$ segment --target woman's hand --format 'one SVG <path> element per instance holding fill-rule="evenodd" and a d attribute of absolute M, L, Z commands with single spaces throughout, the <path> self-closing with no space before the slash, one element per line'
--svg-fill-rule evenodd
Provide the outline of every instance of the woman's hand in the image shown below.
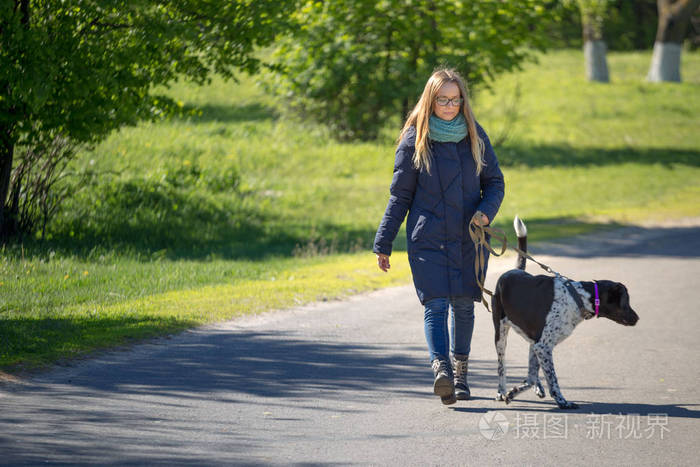
<path fill-rule="evenodd" d="M 486 215 L 478 211 L 474 215 L 472 222 L 476 222 L 474 223 L 480 222 L 482 226 L 486 226 L 488 225 L 490 221 Z M 480 218 L 476 216 L 480 214 Z"/>
<path fill-rule="evenodd" d="M 378 267 L 385 272 L 387 272 L 390 267 L 390 263 L 389 256 L 384 254 L 378 253 L 377 252 L 377 257 Z"/>

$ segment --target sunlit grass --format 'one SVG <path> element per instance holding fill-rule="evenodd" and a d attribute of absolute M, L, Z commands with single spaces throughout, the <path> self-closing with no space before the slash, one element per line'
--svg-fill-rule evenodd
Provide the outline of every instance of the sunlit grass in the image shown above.
<path fill-rule="evenodd" d="M 74 296 L 69 300 L 54 299 L 63 303 L 37 304 L 28 310 L 4 309 L 0 321 L 0 335 L 4 339 L 0 352 L 0 366 L 14 370 L 31 368 L 54 360 L 166 333 L 176 332 L 192 326 L 309 303 L 314 301 L 335 299 L 383 287 L 405 283 L 410 276 L 406 254 L 398 254 L 393 257 L 391 275 L 366 266 L 374 261 L 371 254 L 363 254 L 330 256 L 307 259 L 290 266 L 277 263 L 269 265 L 254 279 L 233 278 L 225 283 L 187 288 L 128 299 L 129 291 L 120 299 L 101 302 Z M 88 295 L 91 289 L 108 285 L 79 271 L 69 271 L 61 278 L 61 269 L 56 269 L 47 280 L 62 283 L 66 289 L 77 289 L 82 286 Z M 25 268 L 27 276 L 40 276 L 43 272 L 26 263 Z"/>

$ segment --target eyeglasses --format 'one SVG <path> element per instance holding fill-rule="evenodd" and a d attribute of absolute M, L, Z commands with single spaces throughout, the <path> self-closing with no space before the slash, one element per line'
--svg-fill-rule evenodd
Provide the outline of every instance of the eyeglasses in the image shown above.
<path fill-rule="evenodd" d="M 437 97 L 436 99 L 436 103 L 441 106 L 448 106 L 446 105 L 450 104 L 453 106 L 461 106 L 461 105 L 464 101 L 464 99 L 460 97 L 457 97 L 450 99 L 446 97 Z"/>

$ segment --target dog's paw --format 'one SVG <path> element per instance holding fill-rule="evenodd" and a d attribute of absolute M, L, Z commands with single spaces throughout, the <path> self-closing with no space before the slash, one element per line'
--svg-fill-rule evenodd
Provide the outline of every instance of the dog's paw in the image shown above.
<path fill-rule="evenodd" d="M 537 382 L 534 387 L 533 389 L 536 395 L 540 398 L 544 398 L 545 396 L 545 391 L 541 383 Z"/>
<path fill-rule="evenodd" d="M 507 404 L 508 402 L 505 394 L 499 392 L 495 397 L 495 400 L 498 401 L 505 401 Z"/>
<path fill-rule="evenodd" d="M 578 404 L 571 402 L 565 401 L 562 403 L 558 403 L 558 407 L 561 409 L 566 410 L 570 410 L 577 409 L 579 408 Z"/>
<path fill-rule="evenodd" d="M 516 395 L 520 392 L 520 388 L 516 387 L 514 387 L 506 394 L 505 398 L 505 402 L 508 403 L 513 400 Z"/>

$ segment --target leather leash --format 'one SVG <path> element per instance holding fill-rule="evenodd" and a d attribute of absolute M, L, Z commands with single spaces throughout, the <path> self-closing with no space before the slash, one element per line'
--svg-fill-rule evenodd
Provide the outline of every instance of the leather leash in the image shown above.
<path fill-rule="evenodd" d="M 484 297 L 484 293 L 493 296 L 492 292 L 485 288 L 485 277 L 486 273 L 485 268 L 486 261 L 485 256 L 485 249 L 493 255 L 497 257 L 503 255 L 507 248 L 507 238 L 505 232 L 500 229 L 489 227 L 483 224 L 481 219 L 483 214 L 481 211 L 477 211 L 472 218 L 469 225 L 469 233 L 475 248 L 476 257 L 474 263 L 476 280 L 482 292 L 481 301 L 488 311 L 491 312 L 488 303 Z M 487 233 L 492 238 L 501 242 L 501 252 L 497 253 L 486 239 Z"/>
<path fill-rule="evenodd" d="M 481 221 L 483 213 L 481 211 L 477 211 L 472 218 L 469 225 L 469 234 L 475 246 L 476 254 L 475 263 L 475 274 L 477 283 L 482 291 L 481 301 L 488 311 L 491 312 L 488 304 L 484 296 L 484 292 L 492 297 L 494 293 L 485 288 L 485 250 L 487 250 L 493 255 L 497 257 L 503 255 L 508 247 L 506 234 L 503 230 L 485 225 Z M 555 271 L 550 267 L 536 260 L 530 255 L 516 247 L 509 247 L 520 255 L 537 264 L 548 273 L 564 278 L 567 289 L 573 297 L 580 309 L 584 309 L 583 304 L 580 297 L 571 284 L 571 280 Z M 486 237 L 487 234 L 501 243 L 501 249 L 500 253 L 496 252 L 491 246 Z"/>

